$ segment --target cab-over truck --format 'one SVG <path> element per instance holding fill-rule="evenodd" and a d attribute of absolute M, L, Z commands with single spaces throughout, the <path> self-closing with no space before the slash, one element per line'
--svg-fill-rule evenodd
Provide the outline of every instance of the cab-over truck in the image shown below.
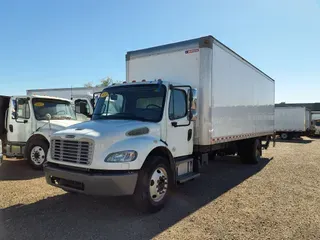
<path fill-rule="evenodd" d="M 216 154 L 238 154 L 245 164 L 255 164 L 259 162 L 263 149 L 267 148 L 274 133 L 274 80 L 258 69 L 213 37 L 209 36 L 157 47 L 130 52 L 126 53 L 126 83 L 106 87 L 99 98 L 91 121 L 77 124 L 52 135 L 50 153 L 44 168 L 48 184 L 61 188 L 67 191 L 95 195 L 132 195 L 137 207 L 143 211 L 156 212 L 163 207 L 168 198 L 168 193 L 176 184 L 185 182 L 200 176 L 201 169 L 206 166 L 208 159 Z M 116 108 L 109 109 L 111 99 L 115 104 Z"/>

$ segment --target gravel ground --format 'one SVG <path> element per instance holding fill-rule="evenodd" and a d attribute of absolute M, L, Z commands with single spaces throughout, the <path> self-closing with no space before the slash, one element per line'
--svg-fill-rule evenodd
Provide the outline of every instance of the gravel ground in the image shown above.
<path fill-rule="evenodd" d="M 69 194 L 46 184 L 42 173 L 31 170 L 25 161 L 17 160 L 5 161 L 0 170 L 0 239 L 152 239 L 285 239 L 320 239 L 320 139 L 305 139 L 289 142 L 278 142 L 276 148 L 271 148 L 264 152 L 264 158 L 259 165 L 251 166 L 240 164 L 239 159 L 235 157 L 218 158 L 210 163 L 208 168 L 201 177 L 180 187 L 164 210 L 154 215 L 141 215 L 134 209 L 130 198 L 102 198 Z"/>

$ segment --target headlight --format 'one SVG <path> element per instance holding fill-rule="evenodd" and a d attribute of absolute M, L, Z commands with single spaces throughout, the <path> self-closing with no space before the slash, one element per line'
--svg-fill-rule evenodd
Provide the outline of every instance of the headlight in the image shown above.
<path fill-rule="evenodd" d="M 104 161 L 107 162 L 127 162 L 134 161 L 137 157 L 137 152 L 132 150 L 126 150 L 128 151 L 123 151 L 112 153 L 107 156 Z"/>

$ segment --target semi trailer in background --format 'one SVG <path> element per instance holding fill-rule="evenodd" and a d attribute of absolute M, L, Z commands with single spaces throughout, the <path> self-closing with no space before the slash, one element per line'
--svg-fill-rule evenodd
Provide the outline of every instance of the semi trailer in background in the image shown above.
<path fill-rule="evenodd" d="M 78 87 L 76 88 L 63 88 L 41 89 L 35 89 L 27 90 L 27 95 L 31 96 L 32 95 L 50 96 L 68 99 L 72 101 L 74 105 L 76 113 L 79 113 L 84 115 L 90 118 L 92 116 L 95 102 L 95 98 L 99 95 L 94 93 L 99 93 L 105 88 L 103 87 Z"/>
<path fill-rule="evenodd" d="M 276 134 L 280 136 L 284 140 L 295 138 L 298 138 L 302 136 L 307 136 L 312 134 L 311 121 L 311 112 L 305 107 L 296 106 L 298 107 L 275 107 L 275 128 Z"/>
<path fill-rule="evenodd" d="M 257 164 L 262 156 L 262 149 L 267 149 L 274 132 L 274 112 L 275 84 L 274 80 L 226 46 L 211 36 L 126 53 L 126 83 L 110 86 L 104 89 L 99 98 L 91 121 L 80 123 L 52 134 L 50 153 L 44 168 L 48 184 L 61 188 L 67 191 L 96 195 L 132 195 L 137 207 L 143 211 L 154 212 L 162 208 L 168 199 L 170 190 L 178 183 L 183 183 L 198 177 L 207 164 L 209 158 L 219 154 L 239 155 L 244 164 Z M 114 107 L 110 108 L 110 101 L 114 101 Z M 81 153 L 76 156 L 73 152 Z"/>
<path fill-rule="evenodd" d="M 80 121 L 76 119 L 76 115 L 71 105 L 71 101 L 66 99 L 53 97 L 41 96 L 31 95 L 33 96 L 0 96 L 0 137 L 1 141 L 0 154 L 1 161 L 3 156 L 9 157 L 20 157 L 28 160 L 32 167 L 36 169 L 42 169 L 43 163 L 45 162 L 49 146 L 50 146 L 50 136 L 56 131 L 61 130 L 73 124 L 79 123 Z"/>

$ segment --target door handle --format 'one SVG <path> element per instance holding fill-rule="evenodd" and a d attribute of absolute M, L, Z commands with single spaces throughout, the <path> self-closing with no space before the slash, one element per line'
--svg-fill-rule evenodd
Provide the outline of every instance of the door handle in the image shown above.
<path fill-rule="evenodd" d="M 13 132 L 13 125 L 11 124 L 10 123 L 9 128 L 10 132 Z"/>

